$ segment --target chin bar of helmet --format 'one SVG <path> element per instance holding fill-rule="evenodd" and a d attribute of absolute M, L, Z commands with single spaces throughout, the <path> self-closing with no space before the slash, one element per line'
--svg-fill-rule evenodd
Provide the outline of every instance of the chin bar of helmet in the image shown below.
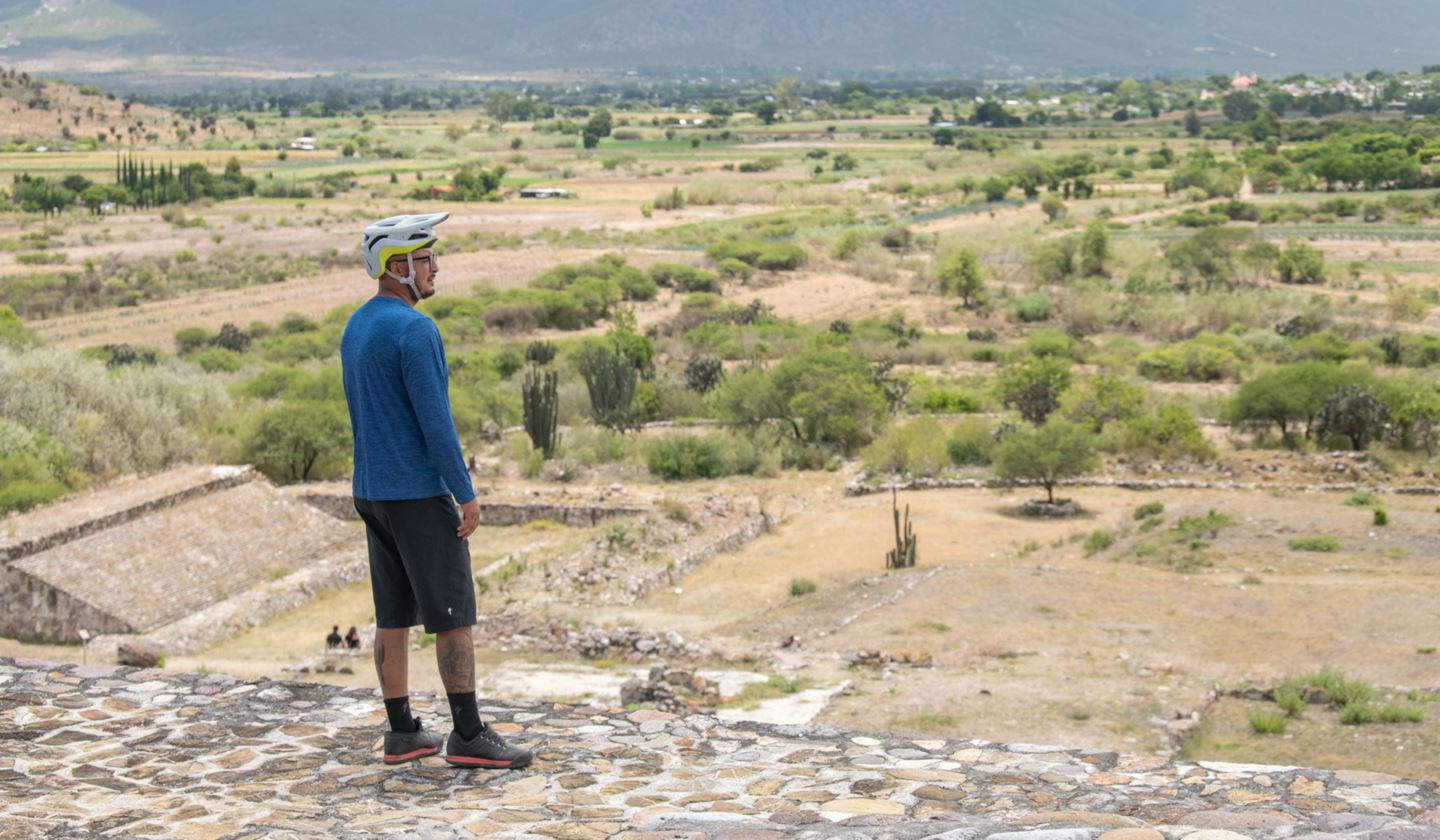
<path fill-rule="evenodd" d="M 400 282 L 408 288 L 416 304 L 420 303 L 421 297 L 415 282 L 415 274 L 412 253 L 406 253 L 405 257 L 407 261 L 407 275 L 402 277 L 390 270 L 387 265 L 385 274 Z"/>

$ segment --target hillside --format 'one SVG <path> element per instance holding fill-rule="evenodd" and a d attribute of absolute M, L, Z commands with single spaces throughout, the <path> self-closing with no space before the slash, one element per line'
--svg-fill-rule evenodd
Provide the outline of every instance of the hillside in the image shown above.
<path fill-rule="evenodd" d="M 175 119 L 167 111 L 118 98 L 91 86 L 78 86 L 50 80 L 0 67 L 0 143 L 21 140 L 64 146 L 103 147 L 122 143 L 172 142 L 182 139 L 176 132 L 189 136 L 200 128 Z"/>
<path fill-rule="evenodd" d="M 1393 0 L 1386 16 L 1356 16 L 1352 5 L 1334 0 L 1248 4 L 1232 0 L 1198 2 L 1118 0 L 1073 5 L 1050 0 L 901 0 L 883 5 L 847 0 L 820 4 L 798 0 L 728 0 L 718 3 L 676 0 L 659 16 L 653 5 L 626 0 L 479 0 L 441 0 L 410 12 L 370 0 L 351 3 L 322 0 L 301 5 L 264 0 L 240 6 L 147 0 L 13 0 L 0 5 L 0 61 L 46 62 L 46 71 L 123 70 L 156 55 L 221 58 L 272 70 L 496 71 L 525 68 L 687 66 L 711 65 L 843 70 L 893 68 L 1013 76 L 1109 72 L 1194 74 L 1251 69 L 1267 74 L 1415 68 L 1434 59 L 1432 45 L 1440 31 L 1440 8 L 1423 0 Z M 389 51 L 372 49 L 377 22 L 394 20 L 396 25 L 423 41 Z"/>

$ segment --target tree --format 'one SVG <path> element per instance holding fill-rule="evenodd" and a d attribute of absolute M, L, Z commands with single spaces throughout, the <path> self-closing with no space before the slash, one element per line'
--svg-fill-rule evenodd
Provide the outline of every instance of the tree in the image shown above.
<path fill-rule="evenodd" d="M 1192 107 L 1186 114 L 1184 120 L 1184 128 L 1188 136 L 1193 137 L 1197 137 L 1203 132 L 1202 123 L 1196 110 Z"/>
<path fill-rule="evenodd" d="M 1146 403 L 1146 390 L 1141 386 L 1127 382 L 1119 376 L 1111 374 L 1102 374 L 1085 380 L 1065 391 L 1060 402 L 1060 407 L 1064 416 L 1075 422 L 1082 423 L 1095 433 L 1101 433 L 1107 424 L 1132 420 L 1143 415 Z"/>
<path fill-rule="evenodd" d="M 1260 109 L 1260 105 L 1252 95 L 1245 91 L 1235 91 L 1225 97 L 1222 106 L 1222 111 L 1227 120 L 1233 123 L 1246 122 L 1254 118 Z"/>
<path fill-rule="evenodd" d="M 1306 437 L 1310 436 L 1312 422 L 1329 398 L 1343 386 L 1368 384 L 1373 378 L 1366 369 L 1358 367 L 1343 367 L 1326 361 L 1309 361 L 1268 370 L 1243 383 L 1223 411 L 1228 422 L 1261 428 L 1274 424 L 1287 441 L 1292 441 L 1296 428 L 1304 424 Z"/>
<path fill-rule="evenodd" d="M 1318 439 L 1335 433 L 1347 437 L 1356 451 L 1363 450 L 1369 442 L 1379 436 L 1390 419 L 1390 409 L 1379 399 L 1371 388 L 1361 385 L 1344 385 L 1326 400 L 1315 420 L 1315 432 Z"/>
<path fill-rule="evenodd" d="M 1026 421 L 1037 424 L 1045 422 L 1046 418 L 1059 407 L 1061 396 L 1072 383 L 1072 375 L 1068 359 L 1053 357 L 1031 357 L 1010 366 L 1002 372 L 996 386 L 997 395 L 1005 407 L 1016 409 Z"/>
<path fill-rule="evenodd" d="M 992 176 L 984 181 L 980 187 L 985 196 L 987 202 L 995 203 L 1003 200 L 1010 189 L 1011 185 L 1007 180 L 996 176 Z"/>
<path fill-rule="evenodd" d="M 768 100 L 758 103 L 753 109 L 756 116 L 767 126 L 774 123 L 779 111 L 779 106 L 773 101 Z"/>
<path fill-rule="evenodd" d="M 870 364 L 859 354 L 839 349 L 816 349 L 785 359 L 768 372 L 757 369 L 732 373 L 714 395 L 715 415 L 726 424 L 756 426 L 775 421 L 801 442 L 834 444 L 849 452 L 870 441 L 889 418 L 883 392 L 876 386 Z"/>
<path fill-rule="evenodd" d="M 1280 281 L 1284 283 L 1307 284 L 1316 284 L 1325 282 L 1323 253 L 1317 248 L 1297 239 L 1292 238 L 1287 241 L 1276 262 L 1276 268 Z"/>
<path fill-rule="evenodd" d="M 1047 218 L 1047 221 L 1053 223 L 1065 217 L 1067 213 L 1067 207 L 1065 203 L 1059 196 L 1052 194 L 1048 194 L 1041 202 L 1041 208 Z"/>
<path fill-rule="evenodd" d="M 247 439 L 245 447 L 246 457 L 271 479 L 282 482 L 308 481 L 314 478 L 333 476 L 343 471 L 350 452 L 350 427 L 344 411 L 335 403 L 306 401 L 285 404 L 262 414 Z"/>
<path fill-rule="evenodd" d="M 1111 254 L 1106 223 L 1102 220 L 1095 220 L 1087 226 L 1080 243 L 1080 271 L 1083 276 L 1108 276 L 1106 264 Z"/>
<path fill-rule="evenodd" d="M 1099 464 L 1093 435 L 1082 426 L 1060 417 L 1054 417 L 1040 426 L 1015 429 L 1004 436 L 994 449 L 993 458 L 996 474 L 1007 481 L 1027 480 L 1041 484 L 1047 492 L 1047 502 L 1054 504 L 1053 487 L 1063 479 L 1081 475 L 1096 469 Z"/>
<path fill-rule="evenodd" d="M 687 361 L 683 373 L 683 377 L 687 387 L 701 394 L 706 394 L 718 387 L 725 380 L 725 373 L 722 360 L 716 357 L 707 355 L 696 355 Z"/>
<path fill-rule="evenodd" d="M 37 343 L 33 334 L 25 327 L 23 322 L 9 305 L 0 305 L 0 346 L 9 346 L 15 348 L 23 348 L 32 346 Z"/>
<path fill-rule="evenodd" d="M 939 268 L 937 274 L 942 294 L 953 294 L 961 297 L 963 306 L 969 308 L 977 301 L 984 286 L 984 280 L 980 264 L 974 253 L 969 248 L 962 248 L 949 257 Z"/>

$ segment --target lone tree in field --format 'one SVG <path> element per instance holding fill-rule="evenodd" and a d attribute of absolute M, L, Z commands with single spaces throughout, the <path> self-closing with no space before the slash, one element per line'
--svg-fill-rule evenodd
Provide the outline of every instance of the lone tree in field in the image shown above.
<path fill-rule="evenodd" d="M 939 267 L 938 276 L 941 292 L 960 296 L 964 307 L 971 308 L 978 300 L 985 284 L 979 261 L 970 249 L 961 249 L 951 256 Z"/>
<path fill-rule="evenodd" d="M 1010 432 L 996 446 L 993 456 L 996 474 L 1006 481 L 1028 480 L 1043 485 L 1047 494 L 1047 503 L 1054 504 L 1053 488 L 1060 480 L 1085 474 L 1097 468 L 1099 464 L 1095 451 L 1094 435 L 1083 426 L 1057 416 L 1037 427 L 1026 426 Z"/>

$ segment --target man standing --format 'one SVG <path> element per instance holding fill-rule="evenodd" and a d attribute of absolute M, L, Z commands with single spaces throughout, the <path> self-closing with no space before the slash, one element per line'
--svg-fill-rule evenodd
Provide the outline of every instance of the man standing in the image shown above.
<path fill-rule="evenodd" d="M 449 699 L 454 729 L 447 742 L 446 761 L 459 767 L 522 768 L 532 762 L 531 752 L 510 746 L 479 718 L 475 695 L 473 626 L 477 617 L 467 538 L 479 524 L 479 509 L 460 448 L 448 401 L 448 373 L 440 336 L 433 321 L 413 307 L 434 294 L 438 269 L 435 228 L 449 213 L 389 217 L 366 228 L 362 244 L 367 271 L 378 281 L 378 292 L 349 318 L 341 343 L 343 381 L 354 434 L 353 502 L 366 527 L 377 628 L 374 657 L 390 728 L 384 739 L 384 762 L 395 764 L 439 753 L 440 735 L 423 730 L 408 703 L 409 628 L 419 623 L 436 636 L 436 662 Z"/>

